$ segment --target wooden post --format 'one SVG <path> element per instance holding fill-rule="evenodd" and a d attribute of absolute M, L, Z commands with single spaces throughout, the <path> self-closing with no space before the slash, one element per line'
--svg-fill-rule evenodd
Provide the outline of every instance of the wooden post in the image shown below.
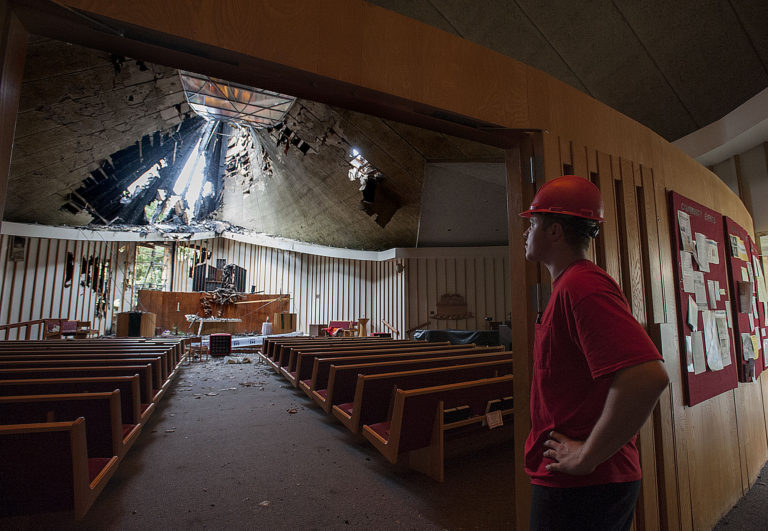
<path fill-rule="evenodd" d="M 524 241 L 523 234 L 528 224 L 517 214 L 527 208 L 534 193 L 534 186 L 530 179 L 530 174 L 537 165 L 536 157 L 542 157 L 540 152 L 534 156 L 534 147 L 530 140 L 526 140 L 506 152 L 508 225 L 510 286 L 525 284 L 525 296 L 511 296 L 512 329 L 515 370 L 514 389 L 514 431 L 514 445 L 515 475 L 514 485 L 516 529 L 528 529 L 531 490 L 529 481 L 524 471 L 524 444 L 530 430 L 530 397 L 533 333 L 536 317 L 536 309 L 529 301 L 528 293 L 533 293 L 540 278 L 537 265 L 526 261 L 524 254 Z"/>

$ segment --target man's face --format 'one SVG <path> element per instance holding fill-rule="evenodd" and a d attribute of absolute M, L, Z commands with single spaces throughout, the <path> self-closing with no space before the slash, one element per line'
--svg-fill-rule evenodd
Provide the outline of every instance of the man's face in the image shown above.
<path fill-rule="evenodd" d="M 525 253 L 527 261 L 537 262 L 543 259 L 548 248 L 548 243 L 546 237 L 545 230 L 543 226 L 543 219 L 539 214 L 534 214 L 529 218 L 530 224 L 529 228 L 524 232 L 525 244 Z"/>

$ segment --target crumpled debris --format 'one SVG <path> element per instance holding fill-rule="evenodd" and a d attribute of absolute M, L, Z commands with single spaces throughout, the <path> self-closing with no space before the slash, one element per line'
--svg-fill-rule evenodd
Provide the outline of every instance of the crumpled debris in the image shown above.
<path fill-rule="evenodd" d="M 229 358 L 228 357 L 227 362 L 229 364 L 247 364 L 252 362 L 250 358 L 245 357 L 241 359 Z"/>
<path fill-rule="evenodd" d="M 265 500 L 261 502 L 260 501 L 259 506 L 265 507 L 268 507 L 270 505 L 270 501 L 266 500 Z"/>
<path fill-rule="evenodd" d="M 290 414 L 296 414 L 297 412 L 297 408 L 292 408 L 287 410 L 287 412 Z"/>
<path fill-rule="evenodd" d="M 166 429 L 165 432 L 168 433 L 172 433 L 176 431 L 176 428 L 174 427 L 170 429 Z"/>

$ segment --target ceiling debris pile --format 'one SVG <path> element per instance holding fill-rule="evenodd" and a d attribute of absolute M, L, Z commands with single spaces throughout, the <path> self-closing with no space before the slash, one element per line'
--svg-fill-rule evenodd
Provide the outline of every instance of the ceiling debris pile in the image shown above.
<path fill-rule="evenodd" d="M 113 224 L 144 225 L 158 223 L 185 224 L 208 217 L 219 206 L 222 123 L 210 122 L 194 117 L 186 119 L 170 131 L 145 136 L 134 144 L 113 154 L 86 178 L 80 187 L 69 194 L 61 209 L 74 214 L 85 211 L 92 215 L 94 224 L 109 226 Z"/>

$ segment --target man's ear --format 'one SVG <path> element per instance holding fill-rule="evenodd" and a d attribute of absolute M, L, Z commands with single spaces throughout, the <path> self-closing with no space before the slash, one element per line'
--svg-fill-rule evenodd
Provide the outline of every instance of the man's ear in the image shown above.
<path fill-rule="evenodd" d="M 554 241 L 557 241 L 564 237 L 564 233 L 562 225 L 556 221 L 551 223 L 547 229 L 547 233 L 552 237 Z"/>

